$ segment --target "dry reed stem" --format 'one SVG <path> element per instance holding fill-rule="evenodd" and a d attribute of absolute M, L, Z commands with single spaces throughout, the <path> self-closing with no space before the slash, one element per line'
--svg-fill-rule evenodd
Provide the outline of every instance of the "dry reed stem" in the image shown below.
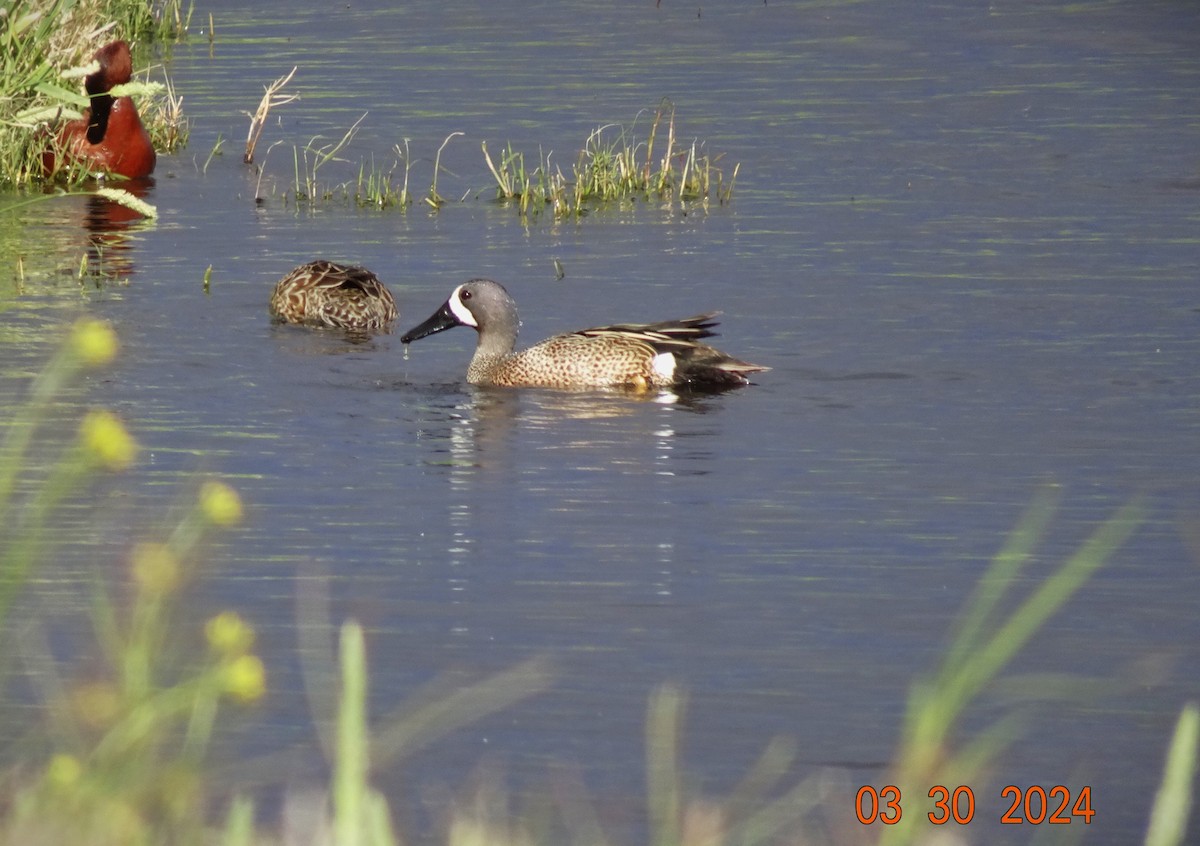
<path fill-rule="evenodd" d="M 280 90 L 289 83 L 299 68 L 294 66 L 290 73 L 265 87 L 265 91 L 256 111 L 252 116 L 243 161 L 247 164 L 253 163 L 254 151 L 267 119 L 272 108 L 281 106 L 299 99 L 299 95 L 290 95 L 284 96 L 279 94 Z"/>

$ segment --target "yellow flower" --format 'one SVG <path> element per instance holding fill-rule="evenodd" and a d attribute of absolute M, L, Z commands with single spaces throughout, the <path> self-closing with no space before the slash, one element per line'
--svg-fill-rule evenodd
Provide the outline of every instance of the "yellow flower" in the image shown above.
<path fill-rule="evenodd" d="M 81 440 L 92 457 L 100 464 L 112 470 L 124 470 L 133 462 L 138 450 L 137 443 L 129 434 L 119 419 L 108 410 L 93 410 L 85 416 L 80 427 Z"/>
<path fill-rule="evenodd" d="M 254 630 L 236 612 L 226 611 L 211 618 L 205 626 L 206 637 L 211 647 L 219 653 L 230 656 L 243 655 L 253 645 L 255 638 Z"/>
<path fill-rule="evenodd" d="M 78 686 L 71 694 L 71 705 L 77 719 L 85 725 L 95 728 L 103 728 L 112 724 L 117 718 L 121 709 L 121 695 L 112 683 L 101 681 L 96 681 Z"/>
<path fill-rule="evenodd" d="M 74 756 L 60 753 L 54 756 L 47 765 L 45 775 L 46 782 L 56 788 L 69 788 L 76 784 L 83 774 L 83 764 Z"/>
<path fill-rule="evenodd" d="M 200 508 L 207 519 L 215 525 L 228 527 L 235 525 L 241 521 L 243 513 L 240 497 L 232 487 L 220 482 L 210 481 L 203 484 L 199 494 Z"/>
<path fill-rule="evenodd" d="M 242 655 L 226 665 L 223 682 L 225 691 L 235 698 L 243 702 L 252 702 L 261 698 L 266 691 L 265 669 L 261 660 L 256 655 Z"/>
<path fill-rule="evenodd" d="M 75 323 L 70 339 L 72 348 L 81 361 L 87 365 L 96 366 L 108 363 L 115 357 L 118 347 L 117 335 L 106 321 L 93 318 L 82 318 Z"/>
<path fill-rule="evenodd" d="M 134 578 L 140 587 L 149 594 L 160 595 L 170 593 L 178 586 L 181 576 L 181 570 L 178 559 L 166 545 L 161 543 L 139 543 L 131 552 L 131 567 Z"/>

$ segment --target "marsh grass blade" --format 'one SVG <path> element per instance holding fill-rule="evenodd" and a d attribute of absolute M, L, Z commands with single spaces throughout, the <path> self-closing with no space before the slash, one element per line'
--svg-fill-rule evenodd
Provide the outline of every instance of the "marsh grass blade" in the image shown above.
<path fill-rule="evenodd" d="M 370 789 L 368 782 L 369 768 L 369 744 L 367 724 L 367 673 L 363 630 L 357 623 L 349 622 L 342 626 L 340 641 L 341 689 L 337 723 L 337 749 L 333 779 L 334 834 L 338 846 L 363 846 L 367 843 L 365 802 Z"/>
<path fill-rule="evenodd" d="M 1185 706 L 1180 715 L 1169 747 L 1162 780 L 1154 801 L 1144 845 L 1149 846 L 1180 846 L 1185 843 L 1194 792 L 1194 781 L 1200 737 L 1200 706 L 1193 702 Z"/>
<path fill-rule="evenodd" d="M 284 95 L 279 92 L 292 80 L 298 69 L 296 65 L 289 73 L 278 78 L 264 88 L 264 93 L 254 113 L 249 115 L 251 120 L 243 159 L 244 163 L 249 164 L 253 162 L 256 147 L 271 110 L 295 101 L 299 99 L 299 95 Z"/>
<path fill-rule="evenodd" d="M 1056 490 L 1041 491 L 988 569 L 962 613 L 954 637 L 936 673 L 915 682 L 910 693 L 893 781 L 905 794 L 922 795 L 932 784 L 967 784 L 979 778 L 984 767 L 1019 734 L 1024 716 L 1019 712 L 1009 713 L 977 733 L 974 738 L 955 752 L 951 742 L 970 704 L 992 683 L 1036 633 L 1129 538 L 1145 518 L 1146 508 L 1143 497 L 1136 497 L 1099 525 L 1071 556 L 1044 579 L 1006 617 L 997 610 L 1004 604 L 1012 604 L 1011 594 L 1038 541 L 1044 536 L 1053 518 L 1059 496 Z M 906 813 L 898 824 L 887 827 L 881 835 L 882 844 L 909 844 L 916 835 L 916 816 Z M 1047 691 L 1047 699 L 1058 694 L 1058 686 Z"/>

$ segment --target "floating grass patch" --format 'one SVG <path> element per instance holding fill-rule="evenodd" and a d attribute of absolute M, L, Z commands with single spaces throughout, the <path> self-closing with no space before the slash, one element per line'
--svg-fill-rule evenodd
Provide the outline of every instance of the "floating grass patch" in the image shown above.
<path fill-rule="evenodd" d="M 412 162 L 408 139 L 392 148 L 395 158 L 390 166 L 380 167 L 373 160 L 359 162 L 356 179 L 339 182 L 322 180 L 322 171 L 334 163 L 349 164 L 343 155 L 365 118 L 365 113 L 339 140 L 326 143 L 324 137 L 314 137 L 305 146 L 293 146 L 293 173 L 289 189 L 283 192 L 283 201 L 303 205 L 312 205 L 325 202 L 341 202 L 367 208 L 407 210 L 416 201 L 410 186 Z M 452 140 L 465 133 L 455 131 L 445 138 L 434 156 L 430 188 L 420 201 L 436 213 L 449 201 L 438 192 L 438 178 L 442 172 L 441 155 Z M 259 171 L 258 203 L 264 200 L 262 185 L 266 171 L 265 161 Z M 268 151 L 277 146 L 283 142 L 276 142 Z"/>
<path fill-rule="evenodd" d="M 665 101 L 655 113 L 644 139 L 637 135 L 637 127 L 603 126 L 592 131 L 571 166 L 569 175 L 551 161 L 551 154 L 539 153 L 537 166 L 529 170 L 524 155 L 510 146 L 494 161 L 483 142 L 482 148 L 485 162 L 497 185 L 496 199 L 514 203 L 523 216 L 549 209 L 556 218 L 580 216 L 590 209 L 610 202 L 632 199 L 687 202 L 692 201 L 725 203 L 730 200 L 739 167 L 735 164 L 727 182 L 717 163 L 722 156 L 710 157 L 699 142 L 682 143 L 677 139 L 674 107 Z"/>
<path fill-rule="evenodd" d="M 364 207 L 373 207 L 381 209 L 397 207 L 403 210 L 413 203 L 409 187 L 411 160 L 409 149 L 409 140 L 405 139 L 402 146 L 398 144 L 393 148 L 396 158 L 392 166 L 386 170 L 376 167 L 374 163 L 361 165 L 354 191 L 354 200 L 357 205 Z"/>
<path fill-rule="evenodd" d="M 728 174 L 717 164 L 722 157 L 709 155 L 700 141 L 682 142 L 677 137 L 674 107 L 664 102 L 650 120 L 644 137 L 637 135 L 637 123 L 630 127 L 606 125 L 592 131 L 565 171 L 552 154 L 539 149 L 535 163 L 527 164 L 526 155 L 509 144 L 495 156 L 484 140 L 481 145 L 484 164 L 496 186 L 494 198 L 515 208 L 523 219 L 549 213 L 556 219 L 578 217 L 607 204 L 639 200 L 672 203 L 727 203 L 731 198 L 739 166 L 735 165 Z M 381 167 L 372 159 L 358 163 L 356 180 L 323 181 L 320 172 L 333 162 L 347 163 L 342 157 L 366 115 L 362 116 L 339 140 L 328 144 L 318 137 L 293 148 L 293 175 L 283 201 L 307 204 L 333 201 L 350 202 L 358 206 L 407 211 L 416 201 L 436 212 L 450 201 L 439 192 L 439 178 L 443 174 L 442 155 L 451 141 L 465 133 L 450 132 L 433 155 L 429 189 L 422 198 L 410 189 L 413 160 L 408 139 L 393 147 L 395 158 L 391 165 Z M 258 137 L 252 124 L 252 143 L 248 143 L 248 155 Z M 260 107 L 261 113 L 271 97 L 270 88 Z M 462 195 L 463 199 L 475 192 L 469 189 Z"/>
<path fill-rule="evenodd" d="M 293 197 L 298 202 L 309 202 L 332 199 L 338 192 L 345 194 L 347 188 L 345 184 L 330 188 L 323 186 L 319 179 L 319 172 L 329 163 L 338 161 L 345 162 L 339 155 L 350 143 L 366 116 L 365 112 L 344 134 L 341 138 L 333 142 L 323 143 L 325 139 L 319 136 L 314 137 L 303 147 L 293 147 L 294 172 Z"/>

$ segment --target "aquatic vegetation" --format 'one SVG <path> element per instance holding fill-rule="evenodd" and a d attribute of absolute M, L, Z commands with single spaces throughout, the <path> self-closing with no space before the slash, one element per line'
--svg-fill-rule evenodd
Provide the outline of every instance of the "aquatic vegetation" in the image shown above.
<path fill-rule="evenodd" d="M 308 202 L 331 199 L 338 189 L 325 187 L 319 180 L 319 172 L 325 165 L 335 161 L 347 161 L 337 157 L 350 143 L 366 116 L 364 113 L 337 141 L 317 145 L 324 140 L 321 136 L 315 136 L 303 147 L 293 147 L 294 174 L 293 197 L 297 202 Z"/>
<path fill-rule="evenodd" d="M 354 191 L 354 203 L 361 207 L 371 206 L 381 209 L 398 206 L 402 211 L 412 204 L 413 200 L 408 188 L 411 166 L 411 156 L 409 150 L 409 139 L 404 139 L 403 148 L 398 144 L 393 148 L 397 160 L 391 167 L 385 170 L 377 168 L 373 161 L 369 167 L 364 162 L 360 167 Z M 403 177 L 398 185 L 394 184 L 395 174 L 403 162 Z"/>
<path fill-rule="evenodd" d="M 224 144 L 224 137 L 219 133 L 213 146 L 205 160 L 204 164 L 201 169 L 201 172 L 206 174 L 209 166 L 214 158 L 222 154 L 222 148 Z"/>
<path fill-rule="evenodd" d="M 190 136 L 190 124 L 183 110 L 183 99 L 181 95 L 177 95 L 170 77 L 163 76 L 161 88 L 153 87 L 160 84 L 149 80 L 154 68 L 147 68 L 144 72 L 145 79 L 140 81 L 145 88 L 143 98 L 143 121 L 156 150 L 168 154 L 173 153 L 186 147 Z"/>
<path fill-rule="evenodd" d="M 293 79 L 299 67 L 294 67 L 289 73 L 275 80 L 264 88 L 264 94 L 251 118 L 243 160 L 247 165 L 254 161 L 254 153 L 271 110 L 295 101 L 299 99 L 299 95 L 284 95 L 279 92 Z"/>
<path fill-rule="evenodd" d="M 441 171 L 441 156 L 446 147 L 453 138 L 464 135 L 466 133 L 456 131 L 447 136 L 443 141 L 439 148 L 435 157 L 432 180 L 430 190 L 425 200 L 435 211 L 447 202 L 438 194 L 437 188 L 438 178 Z"/>
<path fill-rule="evenodd" d="M 635 139 L 635 127 L 602 126 L 591 132 L 567 176 L 551 160 L 551 154 L 539 154 L 539 164 L 531 171 L 526 169 L 524 155 L 508 146 L 497 164 L 488 153 L 485 141 L 482 146 L 486 164 L 497 184 L 497 199 L 515 203 L 522 217 L 549 208 L 556 218 L 584 215 L 588 209 L 607 202 L 633 198 L 664 200 L 729 202 L 739 168 L 735 164 L 727 185 L 716 163 L 720 157 L 710 158 L 696 141 L 682 147 L 676 139 L 674 106 L 664 102 L 656 111 L 644 141 Z M 657 156 L 655 147 L 663 130 L 667 135 Z"/>
<path fill-rule="evenodd" d="M 103 16 L 107 19 L 115 22 L 117 31 L 127 33 L 129 37 L 154 41 L 171 41 L 185 38 L 189 30 L 194 10 L 194 0 L 124 0 L 106 0 Z"/>
<path fill-rule="evenodd" d="M 718 163 L 722 156 L 710 156 L 698 140 L 684 145 L 677 140 L 674 107 L 664 102 L 653 115 L 645 139 L 635 138 L 636 127 L 602 126 L 589 133 L 567 174 L 554 162 L 552 154 L 539 152 L 536 166 L 527 168 L 525 155 L 509 144 L 494 158 L 485 141 L 480 143 L 485 166 L 496 186 L 495 199 L 515 208 L 524 219 L 548 212 L 554 219 L 579 218 L 606 204 L 636 200 L 664 202 L 729 203 L 740 166 L 735 164 L 727 180 Z M 292 149 L 294 166 L 290 190 L 284 192 L 284 202 L 309 203 L 340 201 L 363 207 L 407 211 L 417 199 L 409 188 L 413 162 L 408 139 L 394 146 L 395 161 L 389 166 L 379 167 L 373 159 L 359 162 L 356 181 L 322 182 L 318 173 L 325 165 L 341 159 L 366 116 L 362 116 L 339 140 L 325 144 L 320 136 Z M 441 157 L 450 141 L 465 134 L 457 131 L 449 133 L 434 154 L 430 188 L 420 202 L 437 212 L 450 201 L 439 193 L 438 180 L 443 171 Z M 265 164 L 259 170 L 260 186 L 265 170 Z M 460 200 L 478 192 L 467 190 Z"/>

